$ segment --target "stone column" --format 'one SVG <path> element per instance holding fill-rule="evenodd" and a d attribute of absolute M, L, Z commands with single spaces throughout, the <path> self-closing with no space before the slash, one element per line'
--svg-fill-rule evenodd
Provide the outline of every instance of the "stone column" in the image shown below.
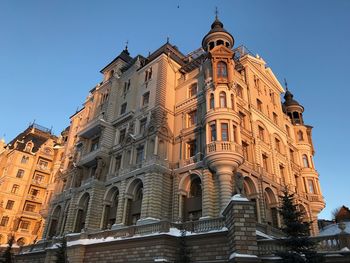
<path fill-rule="evenodd" d="M 225 218 L 225 224 L 228 229 L 228 237 L 230 249 L 229 263 L 244 262 L 254 263 L 257 262 L 261 262 L 257 255 L 258 251 L 258 248 L 256 236 L 256 221 L 254 216 L 255 204 L 246 198 L 239 195 L 234 195 L 222 213 Z"/>
<path fill-rule="evenodd" d="M 220 210 L 222 211 L 226 206 L 229 202 L 232 195 L 232 167 L 228 166 L 220 166 L 222 167 L 218 167 L 216 173 L 218 177 L 219 181 L 220 193 Z"/>
<path fill-rule="evenodd" d="M 202 181 L 203 187 L 202 207 L 202 217 L 214 217 L 214 204 L 213 200 L 214 188 L 213 177 L 210 171 L 206 169 L 203 173 L 203 183 Z"/>

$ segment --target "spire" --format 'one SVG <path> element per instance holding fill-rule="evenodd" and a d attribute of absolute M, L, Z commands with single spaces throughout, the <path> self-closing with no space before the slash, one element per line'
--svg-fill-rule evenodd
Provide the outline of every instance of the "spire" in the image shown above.
<path fill-rule="evenodd" d="M 218 8 L 216 5 L 215 10 L 215 19 L 218 20 Z"/>

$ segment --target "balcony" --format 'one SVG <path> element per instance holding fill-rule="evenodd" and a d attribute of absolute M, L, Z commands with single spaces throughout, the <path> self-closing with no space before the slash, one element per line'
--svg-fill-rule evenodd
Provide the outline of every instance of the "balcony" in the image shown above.
<path fill-rule="evenodd" d="M 227 141 L 215 141 L 206 145 L 206 154 L 205 159 L 208 165 L 215 170 L 220 166 L 225 165 L 223 166 L 232 167 L 232 171 L 233 170 L 242 164 L 244 160 L 242 146 L 236 143 Z"/>
<path fill-rule="evenodd" d="M 103 127 L 109 126 L 108 125 L 104 118 L 104 113 L 100 113 L 100 114 L 90 121 L 82 125 L 80 130 L 77 135 L 80 137 L 86 138 L 90 138 L 99 133 Z"/>
<path fill-rule="evenodd" d="M 42 203 L 42 198 L 39 197 L 34 195 L 28 195 L 27 198 L 27 200 L 30 200 L 34 202 L 41 203 Z"/>
<path fill-rule="evenodd" d="M 93 151 L 85 154 L 82 154 L 77 161 L 77 165 L 80 166 L 84 166 L 89 167 L 93 166 L 96 162 L 96 158 L 100 157 L 103 158 L 110 156 L 108 155 L 108 151 L 109 152 L 107 148 L 103 146 L 100 146 L 100 147 Z"/>

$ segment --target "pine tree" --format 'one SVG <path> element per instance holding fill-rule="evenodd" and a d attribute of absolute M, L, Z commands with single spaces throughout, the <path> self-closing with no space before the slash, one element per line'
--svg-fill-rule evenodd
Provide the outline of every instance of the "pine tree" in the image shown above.
<path fill-rule="evenodd" d="M 56 263 L 64 263 L 68 262 L 67 257 L 67 246 L 66 237 L 62 237 L 58 246 L 58 248 L 56 252 Z"/>
<path fill-rule="evenodd" d="M 322 257 L 318 255 L 316 251 L 314 250 L 316 245 L 309 237 L 309 233 L 312 222 L 308 221 L 304 221 L 303 218 L 305 215 L 298 207 L 298 206 L 294 201 L 294 194 L 288 193 L 288 189 L 285 189 L 282 196 L 280 196 L 281 202 L 282 203 L 279 209 L 279 212 L 282 217 L 284 226 L 282 227 L 282 231 L 286 234 L 286 238 L 281 240 L 284 245 L 287 249 L 287 252 L 280 252 L 277 254 L 283 258 L 283 262 L 292 263 L 306 262 L 311 263 L 321 262 L 323 261 Z"/>
<path fill-rule="evenodd" d="M 2 257 L 3 261 L 0 262 L 11 263 L 13 262 L 12 257 L 12 252 L 11 252 L 14 241 L 14 236 L 12 235 L 8 237 L 8 240 L 7 245 L 8 245 Z"/>

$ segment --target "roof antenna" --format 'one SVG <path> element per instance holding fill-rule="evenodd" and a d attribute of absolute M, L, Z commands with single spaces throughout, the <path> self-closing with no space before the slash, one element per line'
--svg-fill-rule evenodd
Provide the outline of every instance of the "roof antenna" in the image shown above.
<path fill-rule="evenodd" d="M 125 51 L 128 51 L 128 39 L 125 43 Z"/>
<path fill-rule="evenodd" d="M 284 83 L 286 90 L 287 92 L 288 90 L 288 86 L 286 78 L 284 78 Z"/>
<path fill-rule="evenodd" d="M 216 5 L 215 10 L 215 18 L 217 21 L 218 17 L 218 12 L 219 14 L 218 9 L 218 8 Z"/>

